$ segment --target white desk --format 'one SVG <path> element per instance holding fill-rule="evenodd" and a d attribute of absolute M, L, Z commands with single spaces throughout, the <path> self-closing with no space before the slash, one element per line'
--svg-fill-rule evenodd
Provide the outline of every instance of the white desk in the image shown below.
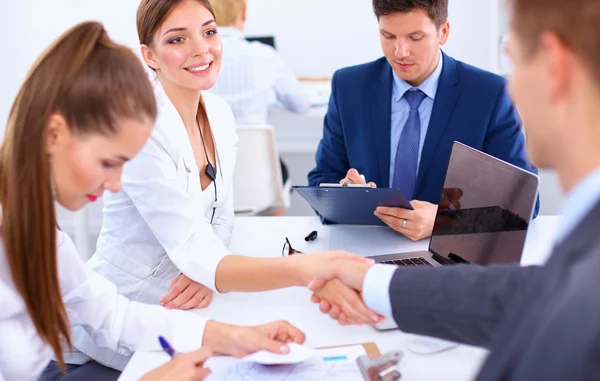
<path fill-rule="evenodd" d="M 224 322 L 242 325 L 254 325 L 284 318 L 307 333 L 307 345 L 315 347 L 374 341 L 382 352 L 398 349 L 404 350 L 406 356 L 402 362 L 403 381 L 429 380 L 460 381 L 473 380 L 487 352 L 482 349 L 462 345 L 447 351 L 431 355 L 417 355 L 408 350 L 406 343 L 410 336 L 399 331 L 379 332 L 370 327 L 342 327 L 323 314 L 310 301 L 310 293 L 301 287 L 260 293 L 234 293 L 216 296 L 208 308 L 196 312 Z M 308 252 L 328 249 L 329 227 L 321 225 L 317 217 L 243 217 L 236 219 L 236 226 L 232 241 L 231 248 L 234 253 L 260 257 L 274 257 L 280 255 L 285 237 L 289 238 L 294 248 Z M 530 228 L 523 259 L 524 264 L 543 263 L 550 252 L 558 217 L 543 216 L 534 221 Z M 144 373 L 158 365 L 148 361 L 149 353 L 137 352 L 121 376 L 120 381 L 136 380 Z M 316 241 L 307 244 L 303 238 L 313 230 L 318 230 L 319 235 Z M 413 244 L 415 250 L 427 249 L 427 242 L 422 241 Z"/>

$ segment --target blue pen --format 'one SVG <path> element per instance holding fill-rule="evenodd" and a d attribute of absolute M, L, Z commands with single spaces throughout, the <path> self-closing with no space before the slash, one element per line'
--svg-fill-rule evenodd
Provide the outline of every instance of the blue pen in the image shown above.
<path fill-rule="evenodd" d="M 163 336 L 159 336 L 159 340 L 160 344 L 163 349 L 169 356 L 173 358 L 174 357 L 176 353 L 172 346 L 171 346 Z"/>

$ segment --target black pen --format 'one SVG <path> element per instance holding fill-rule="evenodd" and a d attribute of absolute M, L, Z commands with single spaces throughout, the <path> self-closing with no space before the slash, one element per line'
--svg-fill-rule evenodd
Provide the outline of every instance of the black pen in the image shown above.
<path fill-rule="evenodd" d="M 305 238 L 305 240 L 306 242 L 313 241 L 317 238 L 318 232 L 316 231 L 312 231 L 312 232 L 308 234 Z"/>

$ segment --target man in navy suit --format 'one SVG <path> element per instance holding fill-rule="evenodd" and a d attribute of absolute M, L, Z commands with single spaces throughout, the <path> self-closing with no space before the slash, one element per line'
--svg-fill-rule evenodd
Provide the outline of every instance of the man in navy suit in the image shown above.
<path fill-rule="evenodd" d="M 424 239 L 431 234 L 453 142 L 458 141 L 532 172 L 538 173 L 528 160 L 519 117 L 505 90 L 505 80 L 501 77 L 455 60 L 440 50 L 449 37 L 448 0 L 373 0 L 373 9 L 379 23 L 381 43 L 385 57 L 369 63 L 339 70 L 332 77 L 332 92 L 324 125 L 324 133 L 316 154 L 317 167 L 308 174 L 309 186 L 349 180 L 355 183 L 363 183 L 362 174 L 368 182 L 385 187 L 400 188 L 411 203 L 415 210 L 379 207 L 374 213 L 389 226 L 413 240 Z"/>

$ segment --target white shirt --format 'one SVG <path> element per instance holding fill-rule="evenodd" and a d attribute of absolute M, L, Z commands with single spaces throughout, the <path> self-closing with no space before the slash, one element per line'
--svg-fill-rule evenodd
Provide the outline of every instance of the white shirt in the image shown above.
<path fill-rule="evenodd" d="M 61 232 L 57 232 L 58 267 L 61 290 L 71 326 L 76 326 L 88 332 L 97 345 L 113 349 L 123 354 L 130 354 L 135 350 L 160 350 L 157 337 L 163 334 L 178 351 L 189 351 L 199 348 L 202 344 L 203 333 L 207 320 L 197 315 L 128 301 L 126 298 L 118 295 L 116 287 L 108 281 L 86 269 L 69 237 Z M 14 286 L 3 247 L 0 245 L 0 330 L 0 381 L 20 381 L 37 380 L 40 375 L 51 359 L 52 351 L 40 338 L 29 316 L 23 300 Z"/>
<path fill-rule="evenodd" d="M 563 206 L 562 223 L 563 227 L 562 231 L 558 233 L 557 242 L 564 240 L 600 199 L 600 166 L 576 185 L 577 186 L 566 196 Z M 371 267 L 367 273 L 363 282 L 363 298 L 366 304 L 371 310 L 380 314 L 388 318 L 393 318 L 391 302 L 389 291 L 391 281 L 398 266 L 377 264 Z"/>
<path fill-rule="evenodd" d="M 167 292 L 172 281 L 182 273 L 188 277 L 215 290 L 215 271 L 222 258 L 231 253 L 228 248 L 234 223 L 232 185 L 237 145 L 236 125 L 229 106 L 217 96 L 204 92 L 203 97 L 214 140 L 217 159 L 217 201 L 214 202 L 213 183 L 202 192 L 199 174 L 192 148 L 183 121 L 158 82 L 155 89 L 159 112 L 151 137 L 138 156 L 126 164 L 122 178 L 122 192 L 115 194 L 108 192 L 104 193 L 103 226 L 98 239 L 96 252 L 88 263 L 90 269 L 114 283 L 120 294 L 134 301 L 156 305 Z M 73 334 L 74 346 L 102 364 L 122 370 L 129 358 L 98 347 L 94 348 L 88 334 L 80 330 Z M 84 360 L 78 353 L 77 358 L 69 357 L 69 363 L 80 363 Z M 213 225 L 209 222 L 216 207 Z"/>
<path fill-rule="evenodd" d="M 219 33 L 222 39 L 223 52 L 220 72 L 216 83 L 211 91 L 225 99 L 231 107 L 237 123 L 244 125 L 266 124 L 269 106 L 273 98 L 277 99 L 284 107 L 295 113 L 303 113 L 308 111 L 310 106 L 308 98 L 294 74 L 285 63 L 277 51 L 270 46 L 257 42 L 248 42 L 239 30 L 229 27 L 219 27 Z"/>

